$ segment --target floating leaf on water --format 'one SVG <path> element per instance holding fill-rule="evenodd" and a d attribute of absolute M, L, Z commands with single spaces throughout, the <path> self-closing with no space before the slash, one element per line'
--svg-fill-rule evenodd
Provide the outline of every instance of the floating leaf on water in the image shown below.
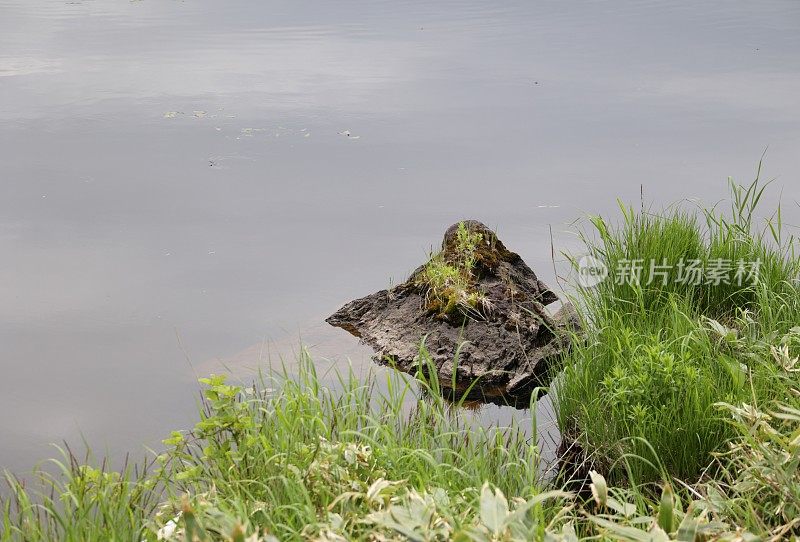
<path fill-rule="evenodd" d="M 176 111 L 168 111 L 163 114 L 163 118 L 174 118 L 183 113 Z"/>

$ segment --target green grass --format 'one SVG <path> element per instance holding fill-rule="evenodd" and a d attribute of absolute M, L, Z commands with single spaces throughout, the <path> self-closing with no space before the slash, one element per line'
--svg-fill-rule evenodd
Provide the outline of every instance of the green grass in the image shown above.
<path fill-rule="evenodd" d="M 254 521 L 282 538 L 304 530 L 312 531 L 327 509 L 346 490 L 366 489 L 378 479 L 403 480 L 405 486 L 421 491 L 431 486 L 457 493 L 480 487 L 487 480 L 508 494 L 529 497 L 537 492 L 538 449 L 528 443 L 524 433 L 515 427 L 505 431 L 473 427 L 443 399 L 437 387 L 425 383 L 419 391 L 406 375 L 390 373 L 385 382 L 386 393 L 377 392 L 374 380 L 362 382 L 350 373 L 341 378 L 337 391 L 320 386 L 309 359 L 301 363 L 300 378 L 283 380 L 276 396 L 256 391 L 243 402 L 231 401 L 240 391 L 224 384 L 219 376 L 206 382 L 210 413 L 195 428 L 194 436 L 200 440 L 177 439 L 168 455 L 172 460 L 166 465 L 172 479 L 180 480 L 179 491 L 194 494 L 209 491 L 211 483 L 218 498 L 252 507 L 264 502 L 284 504 L 262 514 L 254 512 Z M 349 449 L 357 460 L 341 459 Z"/>
<path fill-rule="evenodd" d="M 146 467 L 127 465 L 119 471 L 109 470 L 104 464 L 92 466 L 88 457 L 81 461 L 68 452 L 63 452 L 60 460 L 51 460 L 48 466 L 55 468 L 37 470 L 35 479 L 24 482 L 6 473 L 7 497 L 0 493 L 0 540 L 139 540 L 147 525 L 151 524 L 161 497 L 160 492 L 155 491 L 156 481 Z"/>
<path fill-rule="evenodd" d="M 455 242 L 451 250 L 443 251 L 432 254 L 415 281 L 426 290 L 426 308 L 444 319 L 456 312 L 466 316 L 479 317 L 487 307 L 487 297 L 476 288 L 475 267 L 479 260 L 479 252 L 483 245 L 490 242 L 490 239 L 484 239 L 481 233 L 469 229 L 463 221 L 458 223 Z"/>
<path fill-rule="evenodd" d="M 644 481 L 661 479 L 665 473 L 695 481 L 711 462 L 711 454 L 733 435 L 731 426 L 715 404 L 748 402 L 767 405 L 776 400 L 787 400 L 794 378 L 787 378 L 776 365 L 770 349 L 784 341 L 795 355 L 798 351 L 797 334 L 792 329 L 800 323 L 800 292 L 795 281 L 800 268 L 794 252 L 795 238 L 783 238 L 780 211 L 768 218 L 762 230 L 756 230 L 755 214 L 764 189 L 757 180 L 747 188 L 732 183 L 732 211 L 669 209 L 659 213 L 622 208 L 622 223 L 613 227 L 600 217 L 591 219 L 595 233 L 582 235 L 588 252 L 608 266 L 609 278 L 593 288 L 581 289 L 578 302 L 589 325 L 584 345 L 574 349 L 565 362 L 565 371 L 558 388 L 561 429 L 577 436 L 584 449 L 591 450 L 595 464 L 615 481 L 630 479 Z M 737 280 L 736 265 L 716 267 L 725 272 L 717 279 L 710 269 L 720 260 L 734 262 L 760 261 L 758 281 Z M 702 274 L 701 282 L 680 280 L 679 263 L 697 261 Z M 617 272 L 634 260 L 645 261 L 640 280 L 620 280 Z M 667 274 L 651 273 L 650 261 L 666 264 Z M 622 461 L 636 456 L 643 460 Z"/>
<path fill-rule="evenodd" d="M 146 476 L 120 475 L 82 466 L 66 466 L 58 477 L 43 476 L 39 485 L 27 486 L 10 477 L 12 497 L 2 503 L 2 538 L 18 540 L 107 540 L 132 540 L 153 537 L 156 529 L 180 512 L 191 510 L 198 522 L 210 523 L 229 534 L 239 524 L 246 532 L 268 532 L 284 540 L 316 536 L 330 525 L 332 513 L 342 518 L 342 527 L 355 536 L 366 536 L 373 528 L 359 521 L 372 509 L 349 494 L 363 493 L 380 480 L 392 480 L 391 486 L 424 493 L 434 489 L 476 505 L 483 485 L 487 482 L 505 494 L 527 499 L 540 493 L 537 475 L 539 452 L 520 427 L 477 428 L 463 412 L 444 399 L 436 381 L 423 382 L 393 371 L 380 383 L 385 392 L 379 392 L 374 375 L 362 380 L 350 373 L 339 376 L 336 386 L 322 386 L 308 357 L 302 357 L 298 376 L 270 379 L 250 389 L 229 385 L 221 375 L 203 379 L 205 402 L 200 420 L 191 432 L 175 432 L 164 441 L 167 447 Z M 154 491 L 163 506 L 154 514 Z M 184 495 L 192 496 L 187 504 L 181 501 Z"/>
<path fill-rule="evenodd" d="M 687 540 L 685 532 L 699 532 L 709 540 L 734 540 L 737 524 L 760 534 L 800 533 L 793 515 L 800 505 L 797 466 L 800 417 L 787 407 L 771 416 L 749 407 L 726 407 L 737 416 L 727 420 L 735 437 L 716 459 L 722 475 L 686 490 L 677 480 L 662 487 L 646 486 L 609 487 L 601 473 L 592 472 L 592 498 L 551 490 L 538 478 L 539 451 L 517 424 L 507 428 L 476 428 L 460 409 L 444 400 L 436 381 L 420 383 L 403 374 L 391 373 L 381 383 L 386 391 L 378 393 L 375 374 L 362 379 L 345 373 L 335 385 L 322 385 L 309 358 L 303 358 L 299 374 L 245 388 L 227 384 L 224 377 L 203 378 L 205 401 L 199 422 L 191 432 L 173 432 L 152 468 L 140 473 L 130 466 L 119 473 L 80 464 L 68 455 L 58 476 L 43 475 L 39 483 L 24 484 L 9 476 L 11 496 L 0 500 L 0 539 L 5 540 L 167 540 L 188 541 L 379 540 L 570 541 L 589 538 L 602 540 Z M 776 362 L 783 374 L 791 375 L 800 365 L 778 348 Z"/>

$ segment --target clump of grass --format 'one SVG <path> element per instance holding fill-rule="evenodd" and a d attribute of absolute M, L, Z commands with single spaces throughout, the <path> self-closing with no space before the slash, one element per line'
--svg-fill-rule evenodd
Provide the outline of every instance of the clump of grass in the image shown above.
<path fill-rule="evenodd" d="M 432 255 L 416 279 L 416 284 L 426 290 L 426 308 L 444 318 L 448 317 L 458 312 L 464 315 L 480 315 L 482 310 L 488 308 L 488 301 L 485 295 L 476 288 L 475 268 L 479 260 L 479 249 L 486 240 L 481 232 L 471 231 L 463 221 L 458 223 L 454 247 Z"/>
<path fill-rule="evenodd" d="M 62 451 L 62 459 L 47 462 L 56 469 L 39 468 L 34 473 L 34 479 L 26 481 L 6 473 L 7 495 L 0 494 L 0 540 L 48 541 L 67 540 L 138 540 L 147 527 L 152 524 L 161 495 L 156 489 L 156 482 L 148 468 L 150 461 L 143 462 L 144 467 L 130 463 L 118 471 L 111 470 L 104 461 L 98 466 L 93 466 L 89 457 L 81 461 L 68 451 Z"/>
<path fill-rule="evenodd" d="M 780 207 L 764 220 L 764 227 L 758 231 L 756 213 L 766 188 L 758 178 L 746 187 L 730 181 L 730 210 L 725 213 L 714 208 L 689 210 L 673 207 L 657 213 L 621 205 L 622 223 L 614 227 L 601 217 L 590 218 L 594 234 L 580 233 L 587 252 L 607 265 L 611 275 L 596 287 L 580 291 L 581 300 L 588 309 L 589 316 L 611 310 L 635 320 L 644 313 L 667 305 L 676 297 L 688 303 L 692 313 L 719 319 L 735 317 L 737 311 L 762 309 L 764 291 L 773 296 L 794 292 L 800 267 L 796 253 L 796 238 L 785 235 Z"/>
<path fill-rule="evenodd" d="M 351 373 L 340 377 L 336 390 L 320 385 L 309 358 L 303 357 L 299 376 L 268 383 L 264 387 L 280 390 L 273 393 L 257 387 L 249 391 L 228 385 L 221 376 L 205 380 L 207 410 L 191 434 L 178 433 L 166 442 L 171 447 L 163 457 L 164 477 L 174 481 L 169 487 L 170 493 L 199 495 L 227 513 L 247 516 L 249 528 L 274 534 L 282 540 L 317 536 L 333 512 L 341 518 L 340 530 L 358 538 L 370 530 L 360 522 L 369 507 L 360 499 L 342 497 L 353 492 L 367 493 L 370 487 L 382 480 L 403 481 L 401 486 L 421 492 L 433 487 L 477 500 L 477 492 L 486 480 L 509 495 L 527 498 L 539 493 L 538 472 L 538 450 L 516 423 L 506 429 L 476 427 L 444 399 L 435 379 L 418 383 L 413 377 L 393 372 L 388 374 L 384 394 L 375 390 L 375 379 L 360 380 Z M 167 516 L 181 510 L 176 506 Z"/>
<path fill-rule="evenodd" d="M 172 540 L 238 540 L 240 535 L 260 535 L 252 540 L 287 540 L 365 538 L 376 528 L 365 517 L 381 510 L 390 498 L 388 487 L 421 494 L 433 490 L 459 498 L 461 510 L 477 506 L 485 483 L 514 498 L 528 499 L 540 494 L 539 451 L 516 421 L 507 427 L 476 427 L 467 415 L 445 399 L 437 380 L 390 371 L 380 393 L 374 373 L 361 380 L 351 372 L 336 376 L 336 385 L 322 385 L 310 358 L 304 352 L 297 373 L 266 377 L 250 388 L 233 385 L 220 375 L 202 379 L 204 398 L 200 419 L 192 431 L 174 431 L 164 442 L 166 450 L 157 457 L 156 467 L 141 475 L 128 468 L 122 474 L 71 463 L 57 476 L 43 476 L 38 484 L 26 485 L 10 476 L 11 498 L 0 497 L 0 540 L 155 540 L 166 535 L 162 529 L 171 524 Z M 431 363 L 425 350 L 421 349 L 422 364 Z"/>
<path fill-rule="evenodd" d="M 634 485 L 614 488 L 598 472 L 592 472 L 591 501 L 563 491 L 544 491 L 538 473 L 539 451 L 514 421 L 509 428 L 477 428 L 442 397 L 437 380 L 419 381 L 402 373 L 388 373 L 384 393 L 377 393 L 374 373 L 361 380 L 351 373 L 340 375 L 335 387 L 322 384 L 310 359 L 304 354 L 298 375 L 267 379 L 249 388 L 228 384 L 222 375 L 203 379 L 204 397 L 201 418 L 192 431 L 177 431 L 164 441 L 167 449 L 157 457 L 158 469 L 141 472 L 126 467 L 121 473 L 83 466 L 70 458 L 60 476 L 43 476 L 39 492 L 11 477 L 11 498 L 0 497 L 0 539 L 21 541 L 100 540 L 207 542 L 244 542 L 376 540 L 572 541 L 581 540 L 750 540 L 749 531 L 774 537 L 798 533 L 795 515 L 800 477 L 796 464 L 798 411 L 783 407 L 771 416 L 786 422 L 754 430 L 751 422 L 733 424 L 734 450 L 745 449 L 732 462 L 721 455 L 718 460 L 730 469 L 718 482 L 680 491 L 681 484 L 664 483 L 646 490 Z M 782 345 L 769 350 L 784 375 L 793 375 L 799 364 Z M 764 517 L 779 505 L 780 516 Z"/>
<path fill-rule="evenodd" d="M 744 403 L 739 405 L 721 404 L 732 416 L 731 425 L 738 435 L 728 443 L 728 448 L 716 455 L 720 470 L 715 480 L 709 482 L 705 490 L 718 513 L 732 519 L 752 532 L 761 533 L 771 540 L 784 540 L 800 536 L 800 475 L 798 471 L 798 452 L 800 448 L 800 407 L 777 401 L 772 411 L 761 410 L 758 406 Z M 797 358 L 790 358 L 793 364 L 797 365 Z"/>
<path fill-rule="evenodd" d="M 611 276 L 594 288 L 581 289 L 579 304 L 590 324 L 585 345 L 570 351 L 558 390 L 559 421 L 563 431 L 579 435 L 585 449 L 594 451 L 594 458 L 612 480 L 657 481 L 664 472 L 690 480 L 697 478 L 711 462 L 711 456 L 733 433 L 714 405 L 721 401 L 735 404 L 755 398 L 761 403 L 784 398 L 788 392 L 787 382 L 769 352 L 800 322 L 799 292 L 796 281 L 800 264 L 794 254 L 795 239 L 783 237 L 779 211 L 768 219 L 763 230 L 756 231 L 755 212 L 764 190 L 757 180 L 746 188 L 732 183 L 732 206 L 729 215 L 706 209 L 695 212 L 674 208 L 659 214 L 624 208 L 622 223 L 614 228 L 601 218 L 592 219 L 596 235 L 583 237 L 590 254 L 607 264 Z M 759 262 L 755 280 L 737 280 L 737 262 Z M 632 261 L 644 262 L 634 280 L 618 280 L 619 269 L 629 271 Z M 696 262 L 700 280 L 681 280 L 689 261 Z M 631 464 L 623 460 L 632 457 L 643 458 Z M 719 261 L 733 262 L 719 270 Z"/>

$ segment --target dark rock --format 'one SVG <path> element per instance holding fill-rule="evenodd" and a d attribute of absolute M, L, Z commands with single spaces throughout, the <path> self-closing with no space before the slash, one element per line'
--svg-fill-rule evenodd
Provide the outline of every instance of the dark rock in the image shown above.
<path fill-rule="evenodd" d="M 552 362 L 558 359 L 569 343 L 569 331 L 578 329 L 579 323 L 574 309 L 567 303 L 553 316 L 544 308 L 558 299 L 516 253 L 509 251 L 491 230 L 478 221 L 465 221 L 463 228 L 480 240 L 474 251 L 470 290 L 481 300 L 473 307 L 464 302 L 450 312 L 442 312 L 443 303 L 433 302 L 425 264 L 415 270 L 407 281 L 389 290 L 383 290 L 349 303 L 327 319 L 330 324 L 348 331 L 376 350 L 376 359 L 412 374 L 427 368 L 419 365 L 420 344 L 423 340 L 438 374 L 441 386 L 455 392 L 463 392 L 477 380 L 469 397 L 514 403 L 521 402 L 526 405 L 534 388 L 549 385 Z M 456 265 L 460 260 L 457 224 L 450 227 L 444 236 L 440 261 Z"/>
<path fill-rule="evenodd" d="M 580 442 L 578 427 L 573 423 L 568 423 L 561 433 L 561 440 L 556 450 L 557 461 L 555 465 L 554 487 L 558 487 L 574 493 L 584 500 L 588 500 L 592 498 L 590 487 L 591 482 L 590 471 L 598 468 L 594 461 L 594 457 L 587 453 Z"/>

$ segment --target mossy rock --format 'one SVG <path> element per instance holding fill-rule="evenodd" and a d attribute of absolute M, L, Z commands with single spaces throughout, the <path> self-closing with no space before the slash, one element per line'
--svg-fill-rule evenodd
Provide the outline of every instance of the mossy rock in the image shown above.
<path fill-rule="evenodd" d="M 389 290 L 383 290 L 349 303 L 327 319 L 330 324 L 348 331 L 376 350 L 376 359 L 413 374 L 419 367 L 419 348 L 423 337 L 442 385 L 464 390 L 479 378 L 474 394 L 493 397 L 525 394 L 535 387 L 549 385 L 551 362 L 559 357 L 569 342 L 569 333 L 577 324 L 569 310 L 553 317 L 545 307 L 558 299 L 517 254 L 507 249 L 494 232 L 479 222 L 471 220 L 455 224 L 445 231 L 441 252 L 433 256 L 457 270 L 463 263 L 463 243 L 459 246 L 458 231 L 481 238 L 473 253 L 465 294 L 478 293 L 485 298 L 485 306 L 492 309 L 470 311 L 459 303 L 456 310 L 431 299 L 431 286 L 425 270 L 430 261 L 416 269 L 407 281 Z"/>

